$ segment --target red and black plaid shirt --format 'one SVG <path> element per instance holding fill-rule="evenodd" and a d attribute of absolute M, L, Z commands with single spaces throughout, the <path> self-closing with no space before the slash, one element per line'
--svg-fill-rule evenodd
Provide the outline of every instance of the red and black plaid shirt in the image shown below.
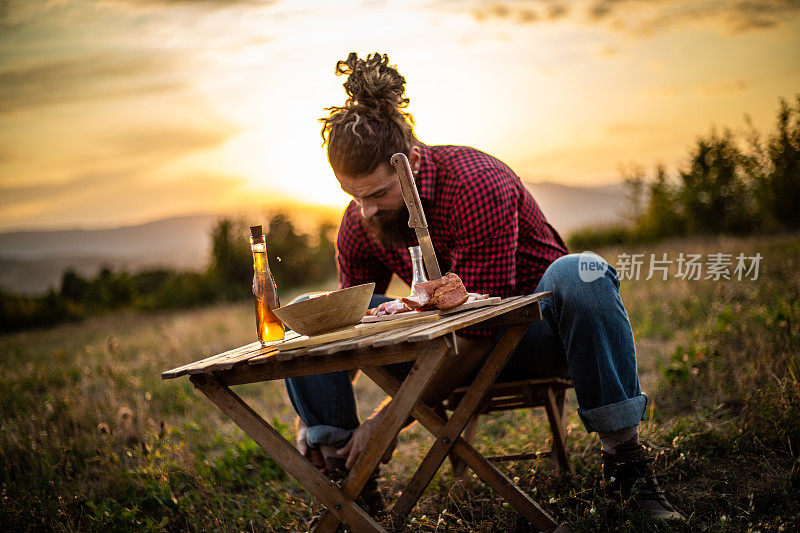
<path fill-rule="evenodd" d="M 567 253 L 567 248 L 558 233 L 548 222 L 533 197 L 513 171 L 499 160 L 474 148 L 458 146 L 420 146 L 422 159 L 416 182 L 442 273 L 452 271 L 460 277 L 468 291 L 504 297 L 533 293 L 547 267 L 557 258 Z M 407 247 L 417 245 L 414 237 L 402 247 L 386 248 L 372 239 L 362 225 L 358 205 L 353 201 L 347 207 L 337 236 L 337 258 L 340 288 L 375 281 L 377 293 L 385 293 L 393 272 L 410 285 L 412 278 L 411 262 Z"/>

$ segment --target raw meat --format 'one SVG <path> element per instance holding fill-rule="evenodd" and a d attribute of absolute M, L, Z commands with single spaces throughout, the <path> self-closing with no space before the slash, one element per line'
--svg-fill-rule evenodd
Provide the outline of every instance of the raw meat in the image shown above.
<path fill-rule="evenodd" d="M 488 295 L 467 292 L 460 278 L 455 274 L 451 272 L 441 278 L 416 284 L 409 296 L 381 304 L 377 307 L 367 311 L 367 315 L 380 316 L 415 310 L 421 311 L 432 309 L 448 310 L 463 304 L 469 299 L 485 299 Z"/>
<path fill-rule="evenodd" d="M 381 303 L 378 307 L 367 310 L 367 315 L 376 316 L 381 316 L 395 314 L 397 313 L 410 311 L 413 309 L 408 306 L 399 299 Z"/>
<path fill-rule="evenodd" d="M 438 280 L 433 280 L 438 284 L 435 285 L 433 294 L 429 303 L 438 309 L 445 310 L 453 308 L 466 302 L 469 296 L 461 280 L 456 274 L 450 272 Z M 424 282 L 419 285 L 429 284 L 433 282 Z"/>

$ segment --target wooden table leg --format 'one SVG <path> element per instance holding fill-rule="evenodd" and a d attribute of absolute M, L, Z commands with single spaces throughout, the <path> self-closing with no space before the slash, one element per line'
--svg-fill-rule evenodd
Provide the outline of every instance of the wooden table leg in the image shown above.
<path fill-rule="evenodd" d="M 357 497 L 379 463 L 382 457 L 411 414 L 412 410 L 417 403 L 446 356 L 454 354 L 454 347 L 443 338 L 432 341 L 427 352 L 418 358 L 408 376 L 395 392 L 370 440 L 342 484 L 343 492 L 353 498 Z M 335 531 L 340 519 L 336 514 L 326 513 L 313 532 Z"/>
<path fill-rule="evenodd" d="M 523 491 L 473 447 L 465 441 L 459 437 L 453 448 L 456 454 L 488 485 L 507 501 L 517 511 L 541 531 L 551 531 L 558 527 L 558 523 Z M 564 528 L 559 528 L 560 532 Z"/>
<path fill-rule="evenodd" d="M 567 457 L 565 445 L 566 439 L 566 430 L 563 418 L 563 391 L 561 391 L 562 397 L 561 406 L 559 406 L 558 398 L 552 387 L 548 387 L 545 402 L 545 407 L 551 429 L 553 436 L 553 441 L 551 449 L 551 460 L 558 465 L 562 472 L 565 471 L 574 474 L 574 470 L 570 464 Z"/>
<path fill-rule="evenodd" d="M 393 513 L 400 521 L 404 520 L 419 499 L 474 413 L 490 387 L 495 381 L 510 355 L 516 347 L 528 329 L 529 325 L 519 325 L 509 327 L 488 357 L 456 408 L 453 414 L 444 426 L 410 481 L 393 507 Z"/>
<path fill-rule="evenodd" d="M 515 510 L 528 519 L 531 523 L 542 531 L 550 531 L 558 526 L 554 519 L 500 471 L 468 443 L 459 436 L 453 446 L 453 452 L 462 460 L 488 485 L 504 498 Z M 423 426 L 435 436 L 439 437 L 443 432 L 446 421 L 434 412 L 431 407 L 420 402 L 414 407 L 412 414 Z M 364 373 L 369 377 L 390 396 L 396 392 L 400 385 L 399 381 L 381 367 L 372 367 L 363 369 Z"/>
<path fill-rule="evenodd" d="M 468 485 L 469 480 L 466 476 L 466 464 L 451 450 L 449 455 L 450 457 L 453 470 L 453 474 L 456 480 L 466 486 Z M 461 435 L 464 440 L 470 444 L 474 441 L 477 431 L 480 415 L 476 412 L 470 419 Z M 441 418 L 446 420 L 446 416 Z M 437 412 L 440 416 L 442 414 Z"/>
<path fill-rule="evenodd" d="M 195 374 L 190 377 L 193 384 L 227 415 L 274 460 L 339 518 L 357 531 L 386 532 L 381 526 L 349 496 L 342 491 L 316 468 L 259 415 L 225 384 L 220 381 L 212 374 Z"/>

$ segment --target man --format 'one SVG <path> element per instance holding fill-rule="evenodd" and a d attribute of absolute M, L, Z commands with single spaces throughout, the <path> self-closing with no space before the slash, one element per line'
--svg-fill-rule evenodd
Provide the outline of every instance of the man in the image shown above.
<path fill-rule="evenodd" d="M 415 139 L 410 116 L 405 111 L 404 78 L 378 53 L 362 59 L 351 53 L 347 60 L 337 62 L 337 73 L 349 75 L 344 85 L 348 98 L 343 107 L 332 107 L 323 128 L 329 161 L 343 190 L 354 198 L 344 214 L 337 240 L 337 258 L 341 288 L 375 281 L 377 294 L 385 291 L 393 273 L 410 283 L 412 272 L 407 247 L 416 244 L 413 232 L 407 226 L 408 214 L 390 157 L 399 151 L 408 155 L 443 272 L 451 270 L 460 276 L 467 290 L 503 297 L 549 290 L 554 294 L 541 302 L 543 319 L 531 326 L 499 378 L 565 375 L 573 380 L 582 421 L 588 431 L 599 433 L 603 448 L 603 466 L 607 489 L 624 500 L 631 496 L 655 518 L 680 519 L 656 483 L 649 459 L 638 439 L 638 423 L 643 417 L 648 399 L 639 388 L 633 338 L 628 317 L 618 294 L 619 284 L 615 269 L 598 258 L 605 270 L 600 278 L 584 282 L 579 275 L 579 256 L 571 254 L 514 172 L 502 162 L 473 148 L 456 146 L 426 146 Z M 321 469 L 345 473 L 363 450 L 382 415 L 383 407 L 359 424 L 350 376 L 342 372 L 286 380 L 290 398 L 302 421 L 298 430 L 298 448 Z M 440 369 L 423 396 L 426 401 L 439 402 L 454 388 L 471 377 L 498 339 L 495 331 L 475 329 L 457 335 L 459 358 L 455 363 Z M 400 378 L 408 372 L 409 366 L 393 365 L 388 369 Z M 364 492 L 371 493 L 376 486 L 373 482 Z"/>

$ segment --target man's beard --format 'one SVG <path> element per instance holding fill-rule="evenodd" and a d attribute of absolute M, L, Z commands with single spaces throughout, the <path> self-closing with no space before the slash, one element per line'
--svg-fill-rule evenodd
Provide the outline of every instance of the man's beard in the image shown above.
<path fill-rule="evenodd" d="M 409 242 L 413 241 L 415 234 L 414 230 L 408 226 L 409 214 L 407 206 L 400 207 L 402 208 L 391 210 L 382 210 L 368 218 L 361 217 L 362 224 L 370 236 L 384 247 L 407 247 Z"/>

